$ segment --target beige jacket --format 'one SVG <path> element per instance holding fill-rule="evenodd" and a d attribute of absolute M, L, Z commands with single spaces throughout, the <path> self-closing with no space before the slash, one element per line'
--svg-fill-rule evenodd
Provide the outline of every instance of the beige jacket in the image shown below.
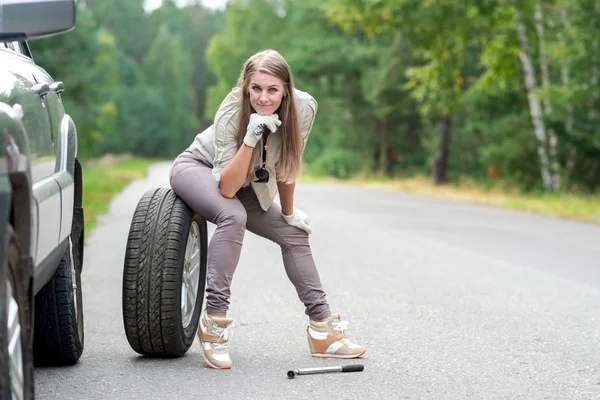
<path fill-rule="evenodd" d="M 240 97 L 240 89 L 233 89 L 221 104 L 215 117 L 214 124 L 196 136 L 193 142 L 188 149 L 195 157 L 212 166 L 214 182 L 219 185 L 221 171 L 234 157 L 238 150 L 236 138 Z M 266 211 L 272 203 L 277 193 L 277 187 L 275 165 L 280 159 L 282 147 L 282 139 L 280 129 L 268 136 L 267 141 L 266 163 L 265 167 L 269 173 L 269 181 L 264 183 L 254 182 L 255 178 L 249 177 L 244 184 L 244 188 L 251 185 L 257 196 L 262 209 Z M 302 142 L 301 152 L 303 152 L 317 112 L 318 104 L 310 94 L 294 89 L 294 96 L 297 108 Z M 260 157 L 253 158 L 253 171 L 262 165 L 262 152 Z M 263 139 L 256 145 L 262 148 L 263 144 Z"/>

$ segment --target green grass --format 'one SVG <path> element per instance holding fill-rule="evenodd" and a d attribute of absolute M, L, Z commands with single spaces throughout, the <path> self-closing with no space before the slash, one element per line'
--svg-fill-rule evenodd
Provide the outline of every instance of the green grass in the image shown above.
<path fill-rule="evenodd" d="M 600 223 L 600 195 L 590 196 L 571 194 L 523 194 L 513 190 L 505 189 L 484 188 L 473 183 L 466 183 L 438 186 L 433 185 L 428 177 L 420 177 L 401 179 L 395 179 L 371 177 L 360 177 L 344 180 L 317 176 L 308 174 L 302 176 L 299 183 L 322 183 L 339 184 L 424 195 L 517 210 L 549 216 L 595 223 Z M 119 157 L 107 156 L 102 159 L 82 162 L 83 170 L 83 196 L 86 230 L 94 228 L 98 216 L 106 213 L 111 200 L 132 181 L 145 178 L 148 166 L 160 160 L 141 159 L 125 156 Z"/>
<path fill-rule="evenodd" d="M 140 159 L 129 157 L 114 157 L 108 156 L 98 160 L 82 161 L 83 179 L 83 203 L 85 219 L 85 228 L 87 232 L 96 225 L 97 217 L 106 213 L 111 200 L 128 185 L 131 181 L 145 178 L 148 166 L 158 160 Z"/>
<path fill-rule="evenodd" d="M 401 179 L 386 179 L 374 177 L 363 177 L 344 180 L 314 176 L 302 177 L 301 182 L 310 183 L 322 183 L 345 184 L 356 186 L 424 195 L 461 201 L 487 205 L 555 217 L 595 223 L 600 223 L 600 195 L 552 194 L 523 194 L 511 189 L 485 188 L 472 183 L 466 183 L 437 186 L 433 185 L 428 177 L 421 177 Z"/>

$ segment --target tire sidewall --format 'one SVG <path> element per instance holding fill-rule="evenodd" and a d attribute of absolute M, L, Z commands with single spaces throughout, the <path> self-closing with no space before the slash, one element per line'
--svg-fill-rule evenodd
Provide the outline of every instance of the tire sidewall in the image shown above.
<path fill-rule="evenodd" d="M 123 270 L 122 301 L 123 320 L 126 336 L 131 348 L 139 354 L 155 357 L 181 357 L 189 350 L 194 340 L 203 303 L 206 277 L 207 229 L 205 220 L 196 214 L 170 189 L 160 188 L 148 190 L 139 201 L 134 213 L 130 227 Z M 200 270 L 198 276 L 198 290 L 189 323 L 184 328 L 182 314 L 182 286 L 185 268 L 186 250 L 191 227 L 194 222 L 199 226 Z"/>
<path fill-rule="evenodd" d="M 35 298 L 36 314 L 34 336 L 34 358 L 36 366 L 56 366 L 73 365 L 77 363 L 83 351 L 83 318 L 80 270 L 77 265 L 73 264 L 73 246 L 69 243 L 60 263 L 51 280 L 37 293 Z M 74 276 L 77 284 L 77 295 L 74 299 L 73 282 Z M 72 272 L 72 264 L 75 268 L 75 277 Z M 80 333 L 78 324 L 82 324 Z"/>

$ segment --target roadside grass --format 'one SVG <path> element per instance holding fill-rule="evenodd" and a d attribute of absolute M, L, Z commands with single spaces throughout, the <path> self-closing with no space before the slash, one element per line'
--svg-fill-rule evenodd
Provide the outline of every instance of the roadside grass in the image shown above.
<path fill-rule="evenodd" d="M 159 160 L 144 159 L 136 158 L 129 156 L 109 156 L 94 160 L 82 160 L 83 180 L 83 203 L 85 219 L 85 228 L 87 232 L 96 225 L 98 216 L 106 213 L 111 200 L 116 195 L 124 189 L 131 181 L 145 178 L 149 166 Z"/>
<path fill-rule="evenodd" d="M 338 179 L 304 173 L 298 183 L 324 183 L 346 185 L 390 191 L 396 191 L 486 205 L 560 218 L 596 223 L 600 223 L 600 195 L 560 194 L 524 194 L 514 190 L 498 188 L 485 188 L 478 184 L 466 181 L 447 185 L 435 186 L 428 177 L 423 176 L 410 178 L 386 178 L 363 176 L 347 179 Z M 86 230 L 91 229 L 96 225 L 98 216 L 106 213 L 111 200 L 132 181 L 145 178 L 149 165 L 162 160 L 136 158 L 131 156 L 107 156 L 99 159 L 83 161 L 83 196 Z"/>
<path fill-rule="evenodd" d="M 436 186 L 432 184 L 429 178 L 424 176 L 411 178 L 395 178 L 361 177 L 346 179 L 338 179 L 314 176 L 309 174 L 300 180 L 304 183 L 321 183 L 342 184 L 368 188 L 430 196 L 498 207 L 554 217 L 594 223 L 600 223 L 600 195 L 558 194 L 545 193 L 531 194 L 524 194 L 514 190 L 497 188 L 485 188 L 480 185 L 468 182 Z"/>

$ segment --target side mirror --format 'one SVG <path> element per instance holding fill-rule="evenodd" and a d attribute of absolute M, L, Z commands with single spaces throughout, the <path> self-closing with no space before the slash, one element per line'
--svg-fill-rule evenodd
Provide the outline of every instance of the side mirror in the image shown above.
<path fill-rule="evenodd" d="M 0 0 L 0 42 L 19 40 L 31 40 L 51 36 L 72 30 L 75 26 L 76 14 L 76 9 L 75 0 Z"/>

